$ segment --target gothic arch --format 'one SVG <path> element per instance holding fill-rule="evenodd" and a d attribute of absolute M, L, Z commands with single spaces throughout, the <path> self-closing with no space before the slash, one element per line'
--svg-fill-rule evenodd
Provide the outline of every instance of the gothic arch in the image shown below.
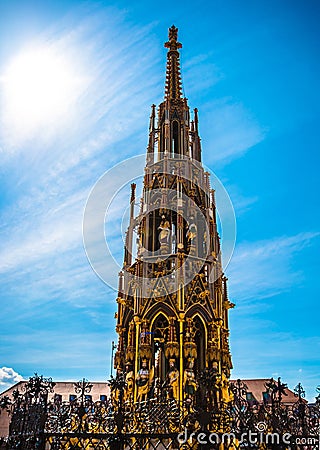
<path fill-rule="evenodd" d="M 130 323 L 133 319 L 133 310 L 130 310 L 129 312 L 124 319 L 123 323 L 123 327 L 127 329 L 128 329 Z"/>
<path fill-rule="evenodd" d="M 180 125 L 179 121 L 175 119 L 175 120 L 172 121 L 171 128 L 171 133 L 172 151 L 172 155 L 179 155 L 180 153 Z"/>
<path fill-rule="evenodd" d="M 162 383 L 165 381 L 169 365 L 167 360 L 165 356 L 165 346 L 168 338 L 169 326 L 169 319 L 166 314 L 161 311 L 159 311 L 154 317 L 150 325 L 151 336 L 152 358 L 152 363 L 155 367 L 155 376 L 160 379 Z"/>
<path fill-rule="evenodd" d="M 206 355 L 207 331 L 207 327 L 206 323 L 203 319 L 198 313 L 193 316 L 193 320 L 195 328 L 195 334 L 194 338 L 197 349 L 197 357 L 195 367 L 198 372 L 202 371 L 206 366 Z"/>
<path fill-rule="evenodd" d="M 192 305 L 186 312 L 186 317 L 194 317 L 195 315 L 199 315 L 204 323 L 207 323 L 212 321 L 212 318 L 208 310 L 204 309 L 201 305 L 197 304 L 196 305 Z"/>
<path fill-rule="evenodd" d="M 162 313 L 168 318 L 171 317 L 175 317 L 173 318 L 177 319 L 177 315 L 173 308 L 166 303 L 162 302 L 159 302 L 153 306 L 149 309 L 145 315 L 146 319 L 150 320 L 151 324 L 149 325 L 151 325 L 159 314 Z"/>

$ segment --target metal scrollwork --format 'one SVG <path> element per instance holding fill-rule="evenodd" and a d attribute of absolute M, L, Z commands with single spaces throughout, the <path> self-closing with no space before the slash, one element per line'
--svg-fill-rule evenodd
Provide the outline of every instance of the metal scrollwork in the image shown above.
<path fill-rule="evenodd" d="M 53 394 L 51 401 L 46 401 L 48 393 L 52 391 L 54 385 L 51 379 L 36 376 L 26 384 L 23 391 L 14 393 L 13 400 L 3 397 L 0 406 L 3 410 L 10 410 L 12 414 L 7 449 L 34 450 L 68 450 L 79 448 L 94 450 L 138 450 L 142 448 L 177 449 L 177 438 L 180 433 L 187 431 L 198 433 L 233 433 L 235 437 L 234 447 L 229 443 L 220 448 L 224 450 L 234 449 L 257 448 L 247 440 L 241 444 L 237 441 L 241 435 L 249 430 L 253 432 L 286 434 L 295 437 L 307 436 L 315 440 L 319 432 L 320 408 L 318 397 L 313 405 L 306 402 L 303 386 L 299 383 L 295 389 L 297 401 L 292 404 L 287 404 L 282 400 L 286 395 L 286 385 L 279 380 L 269 380 L 266 384 L 268 396 L 264 401 L 253 400 L 246 384 L 239 379 L 230 383 L 228 388 L 230 401 L 226 403 L 221 393 L 221 376 L 215 367 L 196 373 L 197 388 L 191 399 L 181 403 L 173 396 L 167 396 L 164 388 L 160 389 L 158 396 L 137 403 L 125 401 L 126 379 L 125 374 L 119 369 L 116 377 L 108 381 L 112 395 L 103 401 L 92 401 L 90 394 L 93 385 L 84 379 L 75 384 L 76 397 L 71 401 L 62 401 L 61 396 Z M 262 448 L 270 450 L 275 448 L 285 450 L 280 444 L 275 447 L 271 445 Z M 198 448 L 193 441 L 192 445 L 184 447 L 189 450 Z M 302 450 L 298 445 L 292 444 L 290 448 L 294 450 Z"/>

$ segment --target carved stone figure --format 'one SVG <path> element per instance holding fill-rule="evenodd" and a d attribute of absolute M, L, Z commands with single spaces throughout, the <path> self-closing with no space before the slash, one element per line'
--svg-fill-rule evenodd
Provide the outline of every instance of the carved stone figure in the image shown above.
<path fill-rule="evenodd" d="M 170 222 L 166 219 L 165 215 L 162 215 L 162 220 L 158 229 L 160 230 L 159 237 L 159 239 L 161 247 L 166 246 L 169 244 L 169 236 L 170 238 L 171 227 Z"/>
<path fill-rule="evenodd" d="M 175 363 L 175 359 L 170 359 L 169 362 L 170 365 L 170 369 L 167 375 L 167 379 L 169 387 L 168 396 L 169 398 L 173 398 L 178 401 L 179 397 L 179 372 L 176 367 Z"/>
<path fill-rule="evenodd" d="M 126 401 L 131 402 L 133 398 L 134 382 L 134 375 L 131 364 L 129 363 L 126 364 L 126 369 L 125 382 L 126 382 L 124 394 L 124 401 Z"/>
<path fill-rule="evenodd" d="M 207 256 L 207 234 L 205 230 L 203 237 L 203 256 Z"/>
<path fill-rule="evenodd" d="M 197 227 L 195 223 L 194 224 L 194 219 L 195 218 L 191 217 L 191 222 L 189 226 L 188 225 L 188 230 L 186 234 L 186 237 L 188 242 L 188 246 L 191 252 L 191 253 L 195 253 L 196 242 L 197 234 Z"/>
<path fill-rule="evenodd" d="M 143 359 L 142 362 L 142 366 L 138 372 L 138 374 L 136 380 L 136 384 L 138 388 L 138 392 L 137 399 L 138 402 L 145 401 L 151 388 L 153 382 L 154 374 L 154 367 L 150 371 L 148 368 L 147 363 L 147 359 Z"/>
<path fill-rule="evenodd" d="M 188 398 L 192 398 L 196 392 L 197 388 L 197 383 L 195 378 L 194 369 L 193 371 L 194 364 L 193 359 L 189 359 L 188 362 L 188 367 L 185 369 L 184 374 L 184 390 Z"/>
<path fill-rule="evenodd" d="M 111 388 L 111 398 L 112 402 L 114 405 L 118 405 L 119 401 L 121 401 L 121 397 L 120 399 L 121 393 L 121 389 L 120 385 L 122 380 L 123 380 L 123 371 L 121 367 L 119 365 L 116 370 L 116 376 L 114 381 L 115 381 L 114 385 Z"/>
<path fill-rule="evenodd" d="M 224 372 L 222 372 L 221 379 L 221 400 L 226 403 L 228 403 L 233 400 L 233 395 L 229 388 L 229 382 Z"/>

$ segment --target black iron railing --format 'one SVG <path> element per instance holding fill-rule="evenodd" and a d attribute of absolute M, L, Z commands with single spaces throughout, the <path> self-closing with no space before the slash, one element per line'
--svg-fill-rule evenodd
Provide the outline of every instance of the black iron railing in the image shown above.
<path fill-rule="evenodd" d="M 75 384 L 75 400 L 68 402 L 61 401 L 61 397 L 56 395 L 49 401 L 49 394 L 53 392 L 54 384 L 52 380 L 37 376 L 31 378 L 24 386 L 24 392 L 15 392 L 12 402 L 8 397 L 1 398 L 0 407 L 12 413 L 8 439 L 0 443 L 4 449 L 38 450 L 55 450 L 90 449 L 101 450 L 184 449 L 214 449 L 235 450 L 251 448 L 304 450 L 319 449 L 320 392 L 314 404 L 308 404 L 304 398 L 304 391 L 300 383 L 295 389 L 296 401 L 290 404 L 284 402 L 286 384 L 270 379 L 265 386 L 267 394 L 263 402 L 259 402 L 251 396 L 245 383 L 240 380 L 231 383 L 229 387 L 230 402 L 226 403 L 220 402 L 215 373 L 207 371 L 199 375 L 199 388 L 192 402 L 188 401 L 182 404 L 168 397 L 164 389 L 158 397 L 138 403 L 123 402 L 123 392 L 126 387 L 123 376 L 112 378 L 109 383 L 113 396 L 107 400 L 93 402 L 88 394 L 93 386 L 84 379 Z"/>

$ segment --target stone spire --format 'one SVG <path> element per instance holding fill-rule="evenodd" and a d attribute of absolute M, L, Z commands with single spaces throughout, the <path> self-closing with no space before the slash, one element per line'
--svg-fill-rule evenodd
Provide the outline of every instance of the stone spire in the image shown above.
<path fill-rule="evenodd" d="M 182 98 L 181 84 L 180 61 L 180 55 L 178 49 L 182 48 L 182 44 L 177 41 L 178 29 L 173 25 L 169 30 L 169 40 L 165 43 L 165 47 L 169 49 L 167 55 L 166 77 L 165 96 L 166 99 L 178 99 Z"/>

